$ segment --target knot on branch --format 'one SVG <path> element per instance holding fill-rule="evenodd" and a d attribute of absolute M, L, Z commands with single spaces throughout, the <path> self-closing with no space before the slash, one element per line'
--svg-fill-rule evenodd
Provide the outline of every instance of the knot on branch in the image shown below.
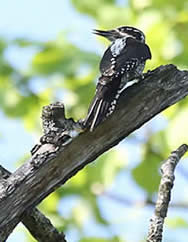
<path fill-rule="evenodd" d="M 42 117 L 41 115 L 42 121 L 43 135 L 40 139 L 40 143 L 35 146 L 31 151 L 31 154 L 34 155 L 40 149 L 42 145 L 47 144 L 52 144 L 54 148 L 55 146 L 55 151 L 61 147 L 66 145 L 71 142 L 73 138 L 77 136 L 82 132 L 83 132 L 83 128 L 81 123 L 80 121 L 76 122 L 71 118 L 66 119 L 65 114 L 65 108 L 63 103 L 61 102 L 57 102 L 43 107 L 42 113 Z"/>

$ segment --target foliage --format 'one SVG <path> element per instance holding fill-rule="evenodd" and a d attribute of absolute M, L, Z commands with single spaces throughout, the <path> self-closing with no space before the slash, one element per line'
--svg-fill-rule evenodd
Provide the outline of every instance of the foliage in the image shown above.
<path fill-rule="evenodd" d="M 188 100 L 183 101 L 163 112 L 156 121 L 146 126 L 123 142 L 122 146 L 100 157 L 94 164 L 90 165 L 79 173 L 64 186 L 44 200 L 40 206 L 41 210 L 48 215 L 55 225 L 69 235 L 74 232 L 80 242 L 94 241 L 98 242 L 113 241 L 134 241 L 128 238 L 128 231 L 123 232 L 115 229 L 117 223 L 121 227 L 120 215 L 110 211 L 107 216 L 101 204 L 106 203 L 109 208 L 113 202 L 120 206 L 117 201 L 120 192 L 127 199 L 137 203 L 135 199 L 142 200 L 153 199 L 157 192 L 160 176 L 159 167 L 162 160 L 166 158 L 169 152 L 183 143 L 188 143 L 187 128 L 187 117 L 186 110 L 188 106 Z M 56 39 L 45 42 L 18 37 L 13 40 L 9 40 L 2 37 L 0 41 L 0 106 L 5 115 L 11 118 L 20 119 L 30 131 L 40 133 L 39 127 L 41 107 L 58 99 L 65 102 L 68 115 L 78 119 L 83 118 L 86 114 L 89 103 L 94 93 L 96 79 L 99 74 L 98 67 L 100 56 L 92 51 L 84 50 L 70 40 L 67 33 L 61 33 Z M 83 16 L 87 16 L 95 21 L 96 25 L 94 28 L 102 28 L 107 29 L 121 25 L 132 25 L 142 29 L 147 37 L 147 42 L 151 48 L 153 59 L 147 63 L 146 69 L 152 69 L 162 64 L 172 63 L 188 70 L 188 49 L 187 45 L 188 27 L 188 6 L 187 1 L 168 0 L 164 1 L 145 0 L 115 1 L 99 0 L 85 1 L 71 0 L 72 7 Z M 6 50 L 13 47 L 21 51 L 29 49 L 35 50 L 31 61 L 25 70 L 21 70 L 10 63 L 6 57 Z M 130 221 L 124 220 L 123 222 L 130 229 L 130 222 L 137 213 L 136 209 L 124 201 L 122 210 L 126 210 Z M 124 187 L 115 188 L 123 178 L 128 176 L 131 174 L 129 178 L 132 185 L 132 189 Z M 147 231 L 147 222 L 142 231 L 138 231 L 137 241 L 141 241 Z M 179 218 L 177 224 L 173 224 L 174 228 L 187 225 L 186 219 Z M 43 80 L 38 90 L 33 88 L 39 79 Z M 94 227 L 94 232 L 87 232 L 88 224 Z M 114 196 L 105 196 L 112 192 Z M 140 217 L 139 225 L 143 224 Z M 136 149 L 140 155 L 134 153 Z M 141 196 L 135 195 L 139 191 Z M 129 153 L 127 146 L 131 147 Z M 113 199 L 111 202 L 105 200 Z"/>

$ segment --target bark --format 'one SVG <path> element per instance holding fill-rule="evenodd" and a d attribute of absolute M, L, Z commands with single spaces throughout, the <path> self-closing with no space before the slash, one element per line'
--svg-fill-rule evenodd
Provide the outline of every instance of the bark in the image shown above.
<path fill-rule="evenodd" d="M 119 143 L 119 142 L 163 110 L 177 102 L 188 95 L 188 71 L 180 71 L 173 65 L 166 66 L 162 66 L 151 72 L 149 76 L 139 83 L 128 88 L 122 93 L 116 110 L 112 116 L 110 117 L 93 132 L 86 131 L 82 133 L 65 146 L 57 150 L 55 144 L 44 144 L 39 148 L 39 152 L 35 155 L 27 162 L 19 168 L 7 179 L 0 183 L 0 236 L 4 241 L 20 220 L 25 210 L 35 206 L 39 203 L 47 196 L 56 189 L 63 184 L 86 165 L 94 160 L 103 153 Z"/>
<path fill-rule="evenodd" d="M 47 242 L 45 241 L 52 242 L 66 242 L 65 236 L 63 232 L 59 232 L 51 223 L 49 219 L 44 216 L 38 209 L 34 208 L 25 212 L 22 221 L 25 226 L 36 240 L 39 242 Z"/>
<path fill-rule="evenodd" d="M 59 232 L 51 223 L 49 219 L 44 216 L 37 208 L 34 208 L 24 212 L 23 216 L 22 221 L 25 226 L 36 240 L 40 242 L 47 242 L 45 241 L 54 242 L 66 242 L 65 235 L 64 236 L 63 232 Z M 3 182 L 4 179 L 7 179 L 11 174 L 11 173 L 0 165 L 0 180 L 1 178 Z M 0 240 L 1 242 L 1 237 Z"/>

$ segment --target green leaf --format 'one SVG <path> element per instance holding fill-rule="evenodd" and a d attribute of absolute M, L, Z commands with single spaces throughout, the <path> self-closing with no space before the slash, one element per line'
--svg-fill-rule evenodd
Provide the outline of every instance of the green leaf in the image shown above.
<path fill-rule="evenodd" d="M 95 0 L 91 1 L 85 0 L 80 1 L 78 0 L 72 0 L 72 2 L 76 9 L 82 13 L 84 13 L 92 16 L 97 17 L 97 11 L 95 10 L 99 9 L 99 5 L 101 9 L 103 6 L 115 3 L 115 0 Z"/>
<path fill-rule="evenodd" d="M 179 145 L 184 143 L 188 143 L 188 127 L 187 122 L 188 124 L 187 106 L 186 106 L 182 108 L 180 112 L 177 113 L 179 114 L 175 116 L 173 120 L 171 120 L 166 131 L 166 138 L 169 146 L 171 150 L 176 149 Z"/>
<path fill-rule="evenodd" d="M 149 193 L 150 195 L 157 191 L 160 180 L 159 171 L 159 165 L 161 161 L 161 158 L 159 154 L 153 151 L 148 149 L 145 153 L 143 161 L 136 167 L 132 170 L 132 175 L 136 183 Z"/>
<path fill-rule="evenodd" d="M 33 59 L 32 62 L 33 71 L 39 74 L 46 75 L 48 75 L 57 72 L 62 74 L 65 76 L 72 77 L 77 76 L 77 73 L 82 66 L 83 64 L 87 64 L 88 68 L 91 65 L 97 65 L 98 57 L 94 54 L 89 52 L 83 51 L 71 44 L 64 38 L 61 39 L 61 44 L 59 44 L 59 40 L 55 41 L 46 43 L 41 51 L 36 54 Z"/>
<path fill-rule="evenodd" d="M 184 218 L 177 216 L 178 217 L 169 218 L 167 217 L 165 221 L 165 222 L 169 228 L 173 229 L 178 228 L 188 228 L 188 223 Z"/>
<path fill-rule="evenodd" d="M 78 241 L 81 242 L 124 242 L 122 240 L 117 237 L 109 238 L 108 239 L 95 237 L 89 237 L 87 238 L 83 238 L 80 240 Z"/>

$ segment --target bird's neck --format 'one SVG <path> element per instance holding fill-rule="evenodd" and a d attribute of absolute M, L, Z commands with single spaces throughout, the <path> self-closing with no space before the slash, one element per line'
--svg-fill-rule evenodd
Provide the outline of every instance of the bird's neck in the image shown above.
<path fill-rule="evenodd" d="M 122 50 L 126 45 L 126 43 L 127 37 L 122 38 L 117 39 L 113 42 L 112 42 L 110 49 L 111 49 L 111 52 L 113 56 L 114 57 L 118 56 L 121 52 Z"/>

